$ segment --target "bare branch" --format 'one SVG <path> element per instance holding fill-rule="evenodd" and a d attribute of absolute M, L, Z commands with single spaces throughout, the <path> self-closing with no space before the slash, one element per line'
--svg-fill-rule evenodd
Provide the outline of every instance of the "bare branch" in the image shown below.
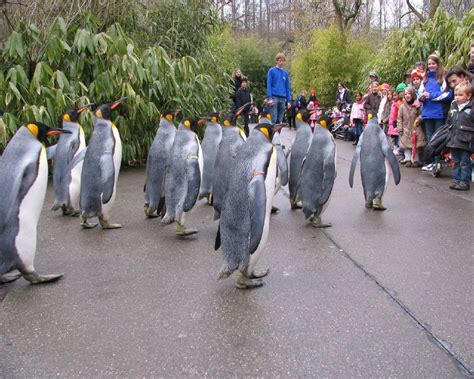
<path fill-rule="evenodd" d="M 406 2 L 409 8 L 417 17 L 422 23 L 423 21 L 424 23 L 425 19 L 421 13 L 410 3 L 410 0 L 406 0 Z"/>

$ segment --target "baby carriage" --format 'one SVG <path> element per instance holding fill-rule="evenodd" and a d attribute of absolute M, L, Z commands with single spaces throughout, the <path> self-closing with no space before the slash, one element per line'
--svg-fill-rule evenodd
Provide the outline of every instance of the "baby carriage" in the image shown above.
<path fill-rule="evenodd" d="M 337 138 L 345 140 L 350 140 L 349 124 L 350 116 L 349 118 L 350 113 L 350 109 L 345 108 L 341 111 L 337 110 L 337 108 L 333 108 L 332 110 L 328 112 L 328 116 L 332 119 L 331 133 L 333 134 L 334 138 Z"/>

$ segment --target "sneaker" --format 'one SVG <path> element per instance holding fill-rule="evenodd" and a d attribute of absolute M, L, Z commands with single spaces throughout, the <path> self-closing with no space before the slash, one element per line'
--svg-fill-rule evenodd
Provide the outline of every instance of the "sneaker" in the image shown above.
<path fill-rule="evenodd" d="M 470 188 L 470 187 L 469 183 L 464 182 L 460 181 L 461 182 L 458 182 L 456 190 L 464 191 L 468 191 Z"/>
<path fill-rule="evenodd" d="M 440 175 L 442 167 L 440 163 L 436 163 L 438 164 L 433 165 L 432 172 L 431 170 L 433 177 L 438 177 Z"/>
<path fill-rule="evenodd" d="M 410 161 L 403 159 L 402 159 L 398 161 L 400 162 L 399 163 L 403 165 L 404 165 Z"/>
<path fill-rule="evenodd" d="M 451 185 L 449 187 L 450 189 L 457 190 L 459 186 L 459 182 L 457 180 L 453 180 Z"/>
<path fill-rule="evenodd" d="M 425 171 L 432 171 L 434 165 L 435 164 L 432 163 L 428 164 L 422 167 L 422 170 Z"/>

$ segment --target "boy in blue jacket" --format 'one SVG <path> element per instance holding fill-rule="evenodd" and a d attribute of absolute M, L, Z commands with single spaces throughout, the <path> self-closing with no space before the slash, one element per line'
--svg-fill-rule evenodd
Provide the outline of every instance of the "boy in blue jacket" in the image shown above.
<path fill-rule="evenodd" d="M 283 69 L 286 59 L 285 55 L 282 53 L 278 53 L 275 58 L 276 62 L 276 66 L 270 68 L 267 74 L 267 104 L 270 108 L 270 112 L 272 120 L 275 124 L 281 123 L 283 119 L 285 108 L 291 108 L 291 96 L 289 75 L 287 71 Z"/>

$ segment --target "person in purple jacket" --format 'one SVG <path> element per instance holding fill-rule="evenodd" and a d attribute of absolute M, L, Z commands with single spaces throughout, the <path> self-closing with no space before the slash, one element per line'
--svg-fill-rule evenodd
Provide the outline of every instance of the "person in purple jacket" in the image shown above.
<path fill-rule="evenodd" d="M 273 124 L 277 124 L 282 122 L 285 111 L 285 108 L 291 108 L 291 100 L 290 81 L 288 73 L 283 67 L 286 61 L 286 56 L 282 53 L 278 53 L 275 58 L 277 65 L 269 69 L 267 75 L 267 104 L 270 108 L 270 112 Z"/>
<path fill-rule="evenodd" d="M 436 53 L 430 55 L 427 60 L 427 71 L 424 79 L 418 91 L 419 100 L 422 104 L 422 109 L 421 114 L 425 129 L 427 142 L 431 137 L 444 123 L 446 118 L 445 105 L 450 104 L 453 97 L 453 92 L 448 86 L 444 78 L 445 73 L 439 57 Z M 438 157 L 436 157 L 435 162 L 426 164 L 423 168 L 424 171 L 432 171 L 435 177 L 441 169 Z"/>

